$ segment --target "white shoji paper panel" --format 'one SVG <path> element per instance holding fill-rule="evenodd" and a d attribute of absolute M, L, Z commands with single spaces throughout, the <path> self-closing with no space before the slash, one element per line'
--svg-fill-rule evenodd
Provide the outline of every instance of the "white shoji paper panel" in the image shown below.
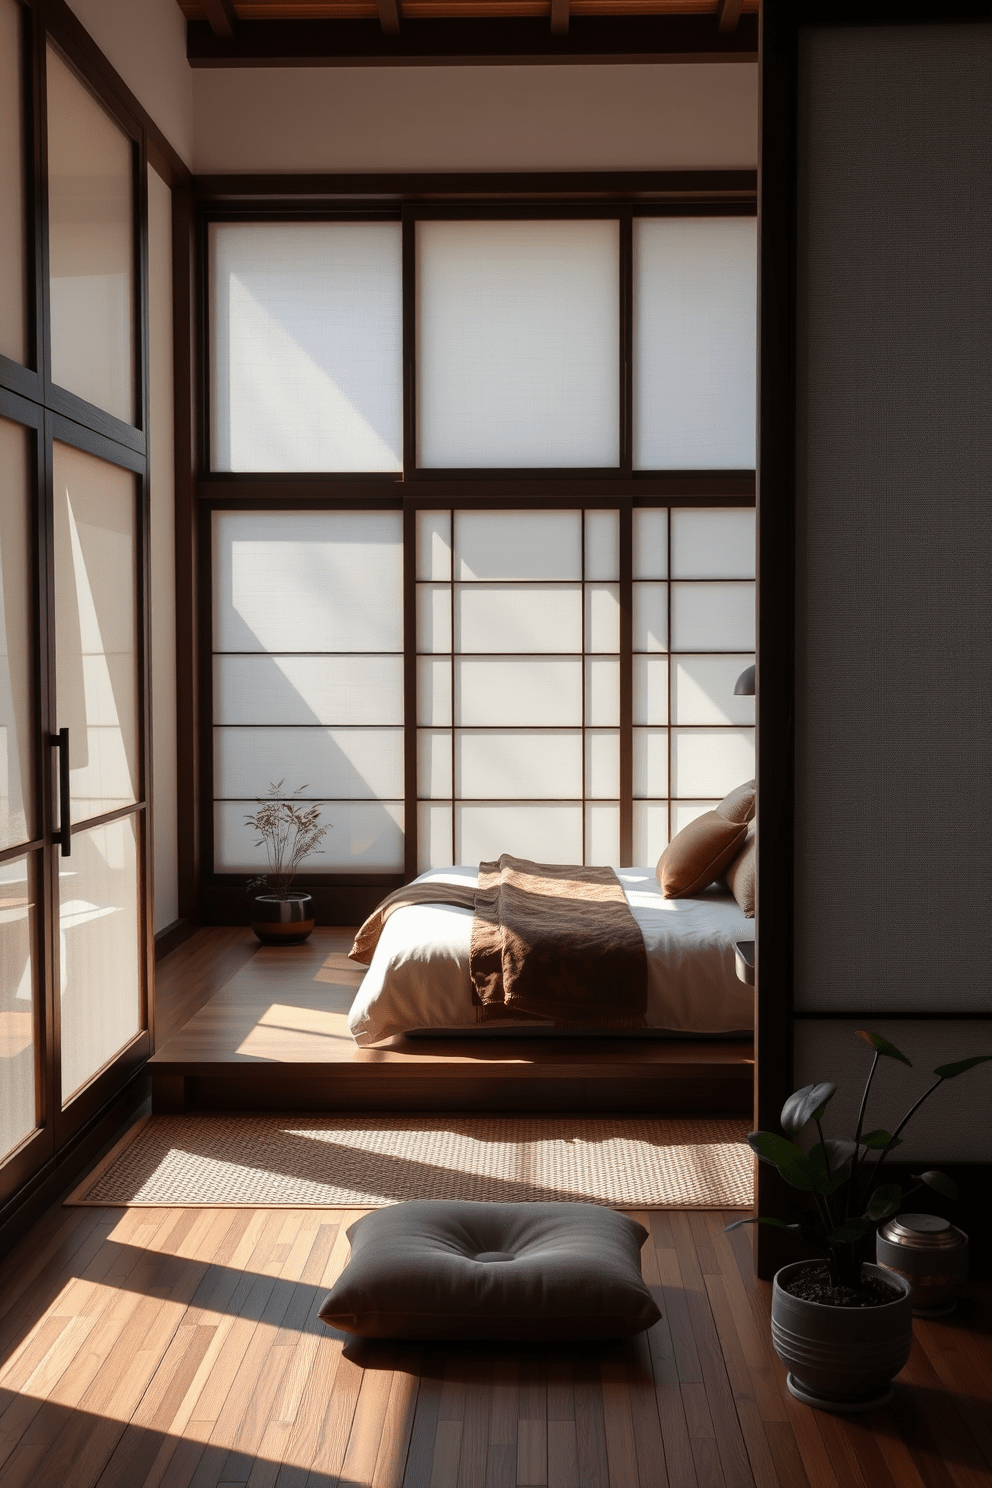
<path fill-rule="evenodd" d="M 126 422 L 134 423 L 133 182 L 133 143 L 50 45 L 47 49 L 49 247 L 52 381 Z"/>
<path fill-rule="evenodd" d="M 462 726 L 544 726 L 557 727 L 582 726 L 582 660 L 577 657 L 537 658 L 473 658 L 455 659 L 455 722 Z M 587 667 L 610 669 L 616 686 L 617 666 L 616 661 L 599 660 L 586 663 Z M 616 725 L 618 718 L 606 717 L 586 720 Z"/>
<path fill-rule="evenodd" d="M 578 804 L 536 804 L 528 802 L 517 805 L 499 803 L 456 805 L 456 860 L 461 863 L 472 863 L 498 858 L 501 852 L 551 863 L 578 863 L 582 861 L 582 805 Z"/>
<path fill-rule="evenodd" d="M 460 581 L 565 581 L 582 579 L 581 527 L 582 513 L 578 511 L 513 510 L 509 511 L 459 511 L 455 513 L 455 577 Z"/>
<path fill-rule="evenodd" d="M 598 802 L 586 804 L 586 863 L 605 866 L 618 865 L 620 856 L 620 805 Z"/>
<path fill-rule="evenodd" d="M 633 657 L 633 722 L 638 725 L 665 725 L 668 721 L 668 687 L 669 665 L 667 656 L 644 656 Z"/>
<path fill-rule="evenodd" d="M 619 586 L 615 584 L 587 584 L 585 588 L 585 647 L 588 652 L 615 653 L 619 652 L 620 625 Z"/>
<path fill-rule="evenodd" d="M 431 868 L 446 866 L 451 863 L 453 855 L 452 836 L 452 808 L 450 803 L 444 804 L 421 802 L 417 807 L 418 833 L 418 855 L 417 872 L 422 873 Z"/>
<path fill-rule="evenodd" d="M 37 753 L 33 726 L 33 647 L 31 527 L 31 466 L 30 433 L 20 425 L 0 418 L 0 479 L 3 495 L 0 505 L 0 848 L 5 849 L 30 840 L 34 834 L 34 760 Z"/>
<path fill-rule="evenodd" d="M 673 651 L 732 651 L 753 652 L 755 645 L 755 592 L 753 583 L 696 583 L 672 583 L 672 630 L 671 645 Z"/>
<path fill-rule="evenodd" d="M 734 687 L 739 676 L 753 661 L 753 656 L 742 655 L 720 656 L 681 655 L 673 659 L 673 723 L 692 725 L 754 724 L 755 700 L 753 696 L 734 696 Z"/>
<path fill-rule="evenodd" d="M 677 509 L 672 512 L 672 576 L 676 579 L 753 579 L 755 575 L 755 509 L 719 508 Z"/>
<path fill-rule="evenodd" d="M 449 730 L 440 731 L 419 729 L 417 739 L 418 759 L 417 772 L 419 798 L 451 800 L 452 795 L 452 736 Z"/>
<path fill-rule="evenodd" d="M 402 514 L 397 512 L 313 512 L 215 512 L 214 517 L 214 642 L 216 650 L 290 652 L 402 652 Z"/>
<path fill-rule="evenodd" d="M 451 539 L 451 511 L 421 511 L 416 513 L 416 576 L 419 581 L 450 581 L 452 576 Z"/>
<path fill-rule="evenodd" d="M 417 707 L 418 711 L 417 721 L 419 725 L 448 727 L 452 721 L 452 663 L 448 657 L 419 657 L 417 661 L 418 695 Z"/>
<path fill-rule="evenodd" d="M 603 657 L 588 657 L 585 662 L 586 672 L 586 725 L 610 728 L 619 726 L 620 699 L 619 694 L 620 672 L 618 659 Z"/>
<path fill-rule="evenodd" d="M 633 732 L 633 793 L 636 798 L 650 799 L 668 796 L 668 730 L 635 728 Z"/>
<path fill-rule="evenodd" d="M 752 729 L 723 728 L 710 730 L 694 729 L 672 729 L 672 795 L 697 799 L 712 797 L 720 800 L 734 788 L 755 777 L 754 733 Z"/>
<path fill-rule="evenodd" d="M 588 510 L 585 514 L 585 577 L 589 580 L 617 580 L 619 576 L 619 517 L 617 511 L 603 510 Z"/>
<path fill-rule="evenodd" d="M 615 731 L 588 730 L 586 734 L 586 796 L 616 800 L 619 795 L 619 733 Z"/>
<path fill-rule="evenodd" d="M 332 827 L 321 843 L 322 854 L 305 860 L 303 871 L 328 872 L 347 870 L 374 872 L 401 872 L 404 866 L 403 805 L 401 801 L 328 801 L 322 803 L 322 822 Z M 215 865 L 218 872 L 264 872 L 266 864 L 264 848 L 254 847 L 258 835 L 244 825 L 244 815 L 257 809 L 255 800 L 215 802 L 214 811 L 215 833 Z"/>
<path fill-rule="evenodd" d="M 756 223 L 753 217 L 662 218 L 634 220 L 634 465 L 636 469 L 752 469 L 755 463 L 757 246 Z"/>
<path fill-rule="evenodd" d="M 719 800 L 703 801 L 691 801 L 680 800 L 672 802 L 672 830 L 673 836 L 694 820 L 719 804 Z"/>
<path fill-rule="evenodd" d="M 426 467 L 615 467 L 619 458 L 619 228 L 616 221 L 421 222 L 417 223 L 418 463 Z"/>
<path fill-rule="evenodd" d="M 581 652 L 582 646 L 582 586 L 547 586 L 535 585 L 460 585 L 455 587 L 455 649 L 462 652 L 491 653 L 496 648 L 509 653 Z"/>
<path fill-rule="evenodd" d="M 581 798 L 583 779 L 581 731 L 517 732 L 495 731 L 457 733 L 455 742 L 456 794 L 459 798 L 478 799 L 488 797 L 513 800 L 560 798 Z"/>
<path fill-rule="evenodd" d="M 666 801 L 642 801 L 634 800 L 633 805 L 633 855 L 635 864 L 654 866 L 669 842 L 669 809 Z"/>
<path fill-rule="evenodd" d="M 212 223 L 209 230 L 211 331 L 211 424 L 212 468 L 227 471 L 396 471 L 402 467 L 402 340 L 401 227 L 399 223 L 254 223 Z"/>
<path fill-rule="evenodd" d="M 451 610 L 452 598 L 450 585 L 419 583 L 416 589 L 417 613 L 417 650 L 426 653 L 447 653 L 451 651 L 452 633 L 452 621 Z"/>
<path fill-rule="evenodd" d="M 284 781 L 287 797 L 301 785 L 307 786 L 304 796 L 306 800 L 392 798 L 403 795 L 403 729 L 281 728 L 215 728 L 214 733 L 215 757 L 215 793 L 218 798 L 264 797 L 272 784 Z"/>
<path fill-rule="evenodd" d="M 633 648 L 635 652 L 666 652 L 668 643 L 668 584 L 635 582 L 633 586 L 632 613 Z"/>
<path fill-rule="evenodd" d="M 403 657 L 396 655 L 339 656 L 233 655 L 220 654 L 214 661 L 214 722 L 219 725 L 269 724 L 274 725 L 403 725 Z"/>
<path fill-rule="evenodd" d="M 668 511 L 664 508 L 635 508 L 633 512 L 633 579 L 665 579 L 668 575 Z"/>

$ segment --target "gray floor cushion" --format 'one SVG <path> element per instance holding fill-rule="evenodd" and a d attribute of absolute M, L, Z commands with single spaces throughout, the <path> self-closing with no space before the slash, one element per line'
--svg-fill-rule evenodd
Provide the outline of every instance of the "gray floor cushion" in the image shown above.
<path fill-rule="evenodd" d="M 640 1274 L 639 1253 L 648 1233 L 637 1222 L 602 1206 L 577 1203 L 520 1204 L 453 1201 L 412 1201 L 377 1210 L 359 1219 L 347 1232 L 352 1248 L 351 1259 L 318 1311 L 321 1319 L 340 1330 L 372 1337 L 407 1338 L 551 1339 L 619 1337 L 641 1332 L 661 1315 Z"/>

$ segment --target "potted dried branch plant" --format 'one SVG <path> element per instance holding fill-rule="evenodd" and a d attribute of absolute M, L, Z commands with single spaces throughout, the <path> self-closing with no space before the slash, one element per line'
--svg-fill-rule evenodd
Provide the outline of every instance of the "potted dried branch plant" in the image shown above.
<path fill-rule="evenodd" d="M 245 816 L 245 822 L 260 835 L 254 846 L 265 846 L 268 859 L 268 872 L 251 879 L 246 886 L 249 892 L 263 887 L 270 892 L 254 895 L 251 927 L 264 944 L 295 945 L 307 940 L 314 926 L 312 897 L 303 891 L 291 892 L 291 886 L 303 860 L 309 856 L 324 851 L 318 846 L 331 827 L 320 823 L 320 804 L 305 805 L 298 800 L 309 787 L 302 784 L 287 798 L 282 781 L 270 785 L 267 799 L 257 798 L 257 812 Z"/>
<path fill-rule="evenodd" d="M 807 1195 L 812 1211 L 807 1221 L 790 1224 L 771 1216 L 738 1221 L 727 1229 L 756 1222 L 787 1230 L 819 1254 L 820 1260 L 800 1260 L 780 1269 L 773 1280 L 772 1339 L 777 1355 L 789 1367 L 789 1391 L 805 1403 L 831 1410 L 862 1411 L 877 1409 L 892 1396 L 891 1381 L 909 1358 L 912 1333 L 911 1283 L 899 1274 L 867 1261 L 877 1225 L 899 1211 L 908 1196 L 923 1185 L 947 1197 L 957 1198 L 956 1187 L 948 1176 L 932 1169 L 913 1175 L 915 1186 L 905 1191 L 900 1183 L 880 1183 L 885 1160 L 901 1143 L 901 1133 L 918 1109 L 941 1084 L 992 1058 L 992 1054 L 970 1057 L 934 1068 L 935 1080 L 911 1106 L 892 1132 L 882 1128 L 864 1132 L 869 1093 L 880 1059 L 887 1058 L 909 1066 L 912 1062 L 884 1037 L 863 1029 L 857 1032 L 874 1050 L 853 1139 L 825 1139 L 821 1122 L 837 1085 L 825 1082 L 804 1087 L 788 1098 L 779 1117 L 784 1134 L 753 1132 L 747 1140 L 760 1160 L 775 1167 L 788 1184 Z M 805 1148 L 794 1139 L 812 1124 L 819 1140 Z"/>

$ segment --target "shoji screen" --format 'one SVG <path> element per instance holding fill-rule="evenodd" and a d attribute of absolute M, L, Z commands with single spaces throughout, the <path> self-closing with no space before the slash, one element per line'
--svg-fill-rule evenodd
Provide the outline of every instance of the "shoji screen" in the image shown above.
<path fill-rule="evenodd" d="M 293 223 L 212 223 L 209 233 L 210 267 L 211 466 L 218 471 L 396 471 L 402 467 L 402 370 L 401 227 L 395 222 Z"/>
<path fill-rule="evenodd" d="M 0 219 L 0 321 L 0 354 L 24 364 L 28 359 L 28 287 L 27 270 L 25 148 L 24 132 L 25 106 L 23 82 L 24 52 L 22 41 L 23 6 L 16 0 L 0 0 L 0 200 L 4 204 Z"/>
<path fill-rule="evenodd" d="M 619 463 L 619 225 L 616 220 L 554 221 L 422 221 L 417 224 L 417 353 L 418 465 L 429 467 L 611 467 Z"/>
<path fill-rule="evenodd" d="M 992 231 L 992 25 L 920 25 L 814 29 L 799 33 L 799 430 L 797 517 L 795 1083 L 842 1078 L 847 1104 L 871 1053 L 853 1034 L 867 1019 L 914 1060 L 914 1071 L 885 1067 L 875 1110 L 887 1125 L 924 1086 L 931 1068 L 953 1056 L 992 1051 L 990 977 L 992 929 L 988 895 L 992 805 L 989 783 L 989 701 L 992 421 L 989 417 Z M 925 1120 L 907 1128 L 900 1159 L 987 1160 L 992 1066 L 985 1066 L 938 1093 Z"/>
<path fill-rule="evenodd" d="M 244 818 L 273 785 L 283 782 L 288 794 L 303 786 L 303 800 L 324 802 L 322 820 L 331 826 L 320 856 L 306 866 L 316 871 L 403 871 L 403 738 L 402 515 L 394 511 L 278 512 L 213 514 L 215 867 L 218 872 L 264 871 L 265 858 Z"/>

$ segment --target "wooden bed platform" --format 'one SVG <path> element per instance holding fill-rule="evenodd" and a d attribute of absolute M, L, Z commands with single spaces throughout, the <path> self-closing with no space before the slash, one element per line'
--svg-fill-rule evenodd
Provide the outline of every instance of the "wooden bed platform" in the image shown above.
<path fill-rule="evenodd" d="M 753 1045 L 748 1041 L 565 1040 L 510 1040 L 398 1039 L 374 1049 L 357 1048 L 347 1029 L 347 1013 L 364 971 L 347 957 L 354 932 L 336 927 L 318 929 L 303 947 L 261 947 L 248 929 L 204 929 L 160 964 L 157 980 L 157 1050 L 149 1062 L 154 1112 L 193 1110 L 454 1111 L 683 1111 L 750 1114 L 753 1103 Z"/>

